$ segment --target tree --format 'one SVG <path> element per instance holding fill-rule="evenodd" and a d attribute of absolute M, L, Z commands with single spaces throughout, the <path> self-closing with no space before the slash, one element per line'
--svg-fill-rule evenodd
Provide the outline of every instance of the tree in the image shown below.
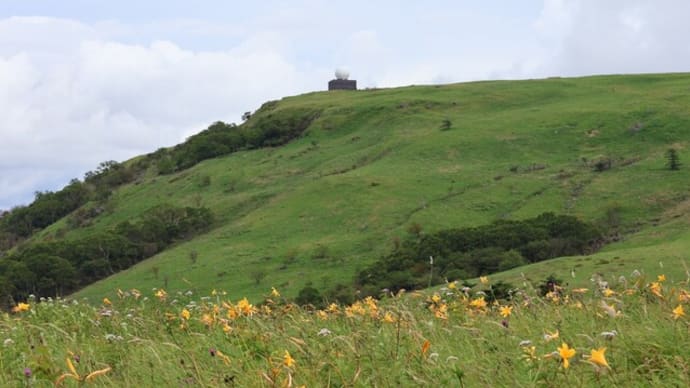
<path fill-rule="evenodd" d="M 672 148 L 671 148 L 667 150 L 666 155 L 667 161 L 666 166 L 668 169 L 672 171 L 676 171 L 680 169 L 681 164 L 679 160 L 678 154 L 676 150 Z"/>
<path fill-rule="evenodd" d="M 323 299 L 319 291 L 315 288 L 310 285 L 306 285 L 305 287 L 300 290 L 296 299 L 295 300 L 296 303 L 301 306 L 310 305 L 317 307 L 322 307 L 323 303 Z"/>
<path fill-rule="evenodd" d="M 261 282 L 266 276 L 266 272 L 262 270 L 258 269 L 260 270 L 255 270 L 250 273 L 251 277 L 255 282 L 256 285 L 259 285 Z"/>
<path fill-rule="evenodd" d="M 440 127 L 441 130 L 444 131 L 451 129 L 452 125 L 452 122 L 448 119 L 444 119 Z"/>

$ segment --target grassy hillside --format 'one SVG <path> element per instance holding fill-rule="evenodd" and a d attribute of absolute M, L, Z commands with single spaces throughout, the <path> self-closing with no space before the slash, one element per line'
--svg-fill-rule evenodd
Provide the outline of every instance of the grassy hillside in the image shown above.
<path fill-rule="evenodd" d="M 681 162 L 690 163 L 687 147 L 690 136 L 690 74 L 666 74 L 513 81 L 500 81 L 341 92 L 321 92 L 286 98 L 254 115 L 248 123 L 301 110 L 319 113 L 302 137 L 280 147 L 243 151 L 203 162 L 173 175 L 156 175 L 153 171 L 114 192 L 108 203 L 108 211 L 96 218 L 92 226 L 71 230 L 63 219 L 42 232 L 36 239 L 76 238 L 110 228 L 161 203 L 211 208 L 216 220 L 211 231 L 186 242 L 177 244 L 154 257 L 78 292 L 75 297 L 100 298 L 120 289 L 163 287 L 168 290 L 198 290 L 225 289 L 232 297 L 258 298 L 267 287 L 278 286 L 285 295 L 295 295 L 308 281 L 318 288 L 349 281 L 355 272 L 389 250 L 395 237 L 404 238 L 410 225 L 417 222 L 427 232 L 446 228 L 485 224 L 498 219 L 523 219 L 548 211 L 618 225 L 624 239 L 589 257 L 545 262 L 533 265 L 538 276 L 554 272 L 565 279 L 577 268 L 575 282 L 588 282 L 592 269 L 606 276 L 667 263 L 667 277 L 685 278 L 682 265 L 690 240 L 688 229 L 690 166 L 673 172 L 665 169 L 665 152 L 672 147 L 678 150 Z M 597 163 L 610 163 L 610 168 L 597 172 Z M 525 268 L 501 276 L 513 279 Z"/>

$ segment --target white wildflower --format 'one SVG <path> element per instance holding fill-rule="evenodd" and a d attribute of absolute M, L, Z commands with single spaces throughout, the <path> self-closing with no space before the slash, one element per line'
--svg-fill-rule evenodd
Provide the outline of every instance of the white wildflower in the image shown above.
<path fill-rule="evenodd" d="M 600 336 L 603 337 L 608 340 L 611 340 L 617 336 L 618 334 L 616 330 L 613 330 L 609 331 L 604 331 L 600 333 Z"/>
<path fill-rule="evenodd" d="M 326 328 L 322 328 L 318 333 L 319 336 L 327 336 L 333 333 L 328 329 Z"/>

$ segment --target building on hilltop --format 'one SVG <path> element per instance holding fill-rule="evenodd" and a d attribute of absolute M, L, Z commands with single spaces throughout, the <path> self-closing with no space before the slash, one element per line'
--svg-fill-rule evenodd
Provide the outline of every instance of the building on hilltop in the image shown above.
<path fill-rule="evenodd" d="M 328 86 L 328 91 L 335 90 L 357 90 L 356 80 L 348 80 L 349 74 L 346 70 L 338 69 L 335 73 L 336 79 L 329 81 Z"/>

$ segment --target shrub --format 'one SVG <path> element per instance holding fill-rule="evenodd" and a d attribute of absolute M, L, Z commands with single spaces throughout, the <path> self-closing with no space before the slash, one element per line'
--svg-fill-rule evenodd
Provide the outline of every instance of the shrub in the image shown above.
<path fill-rule="evenodd" d="M 319 308 L 324 306 L 323 299 L 319 291 L 315 288 L 310 285 L 307 285 L 300 290 L 295 300 L 296 304 L 303 306 L 310 305 Z"/>
<path fill-rule="evenodd" d="M 667 150 L 666 155 L 667 161 L 666 166 L 668 170 L 675 171 L 680 169 L 681 165 L 681 164 L 679 160 L 678 154 L 676 150 L 672 148 L 671 148 Z"/>

